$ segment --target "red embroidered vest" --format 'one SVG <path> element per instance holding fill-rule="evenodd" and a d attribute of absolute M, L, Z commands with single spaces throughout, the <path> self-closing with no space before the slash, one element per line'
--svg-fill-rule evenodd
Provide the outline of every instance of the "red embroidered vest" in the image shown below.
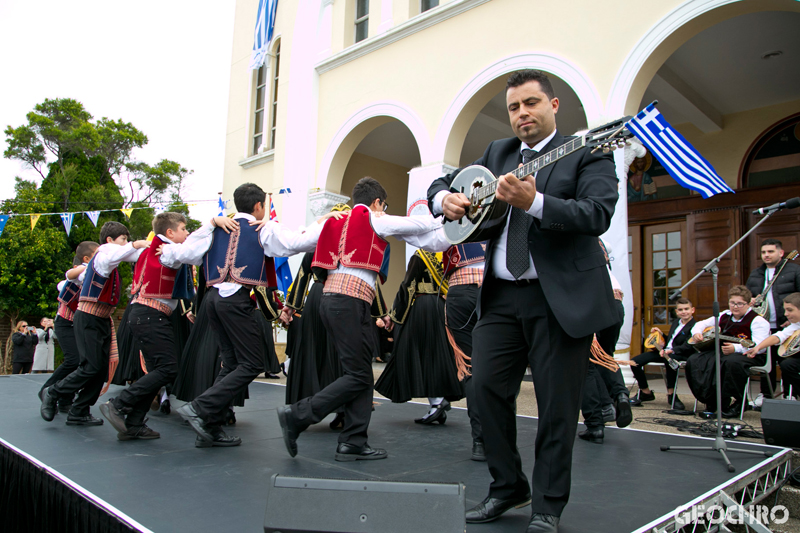
<path fill-rule="evenodd" d="M 752 339 L 751 325 L 753 321 L 758 315 L 751 308 L 739 322 L 733 322 L 732 315 L 728 314 L 720 316 L 719 322 L 720 326 L 720 333 L 724 335 L 748 339 Z"/>
<path fill-rule="evenodd" d="M 170 299 L 190 299 L 194 294 L 189 294 L 188 285 L 188 268 L 184 264 L 178 269 L 173 269 L 166 267 L 160 263 L 159 257 L 155 255 L 159 246 L 167 244 L 156 235 L 149 248 L 142 252 L 135 266 L 131 293 L 147 298 Z M 176 279 L 180 280 L 176 288 Z"/>
<path fill-rule="evenodd" d="M 326 222 L 320 235 L 311 267 L 333 270 L 340 264 L 346 267 L 368 270 L 378 273 L 383 283 L 387 277 L 381 269 L 388 246 L 388 242 L 376 234 L 371 224 L 370 210 L 365 205 L 358 205 L 339 220 L 331 219 Z"/>

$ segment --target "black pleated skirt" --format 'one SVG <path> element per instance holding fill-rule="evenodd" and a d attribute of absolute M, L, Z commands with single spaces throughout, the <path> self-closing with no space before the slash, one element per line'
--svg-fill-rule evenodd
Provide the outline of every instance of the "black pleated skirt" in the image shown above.
<path fill-rule="evenodd" d="M 436 295 L 418 294 L 400 332 L 395 337 L 393 353 L 382 374 L 376 383 L 375 390 L 396 403 L 406 402 L 414 398 L 443 397 L 450 401 L 457 401 L 463 397 L 463 389 L 458 377 L 454 354 L 447 337 L 444 319 L 444 300 Z"/>

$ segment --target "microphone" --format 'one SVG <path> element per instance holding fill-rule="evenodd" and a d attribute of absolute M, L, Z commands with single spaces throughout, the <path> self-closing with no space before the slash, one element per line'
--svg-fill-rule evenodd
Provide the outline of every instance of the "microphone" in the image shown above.
<path fill-rule="evenodd" d="M 784 202 L 776 203 L 770 206 L 758 209 L 752 212 L 755 215 L 763 215 L 772 212 L 784 209 L 792 209 L 800 207 L 800 197 L 795 197 Z"/>

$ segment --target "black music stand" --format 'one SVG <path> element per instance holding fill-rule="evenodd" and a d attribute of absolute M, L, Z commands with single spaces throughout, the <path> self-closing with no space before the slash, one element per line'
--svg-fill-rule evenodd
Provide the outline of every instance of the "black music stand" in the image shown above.
<path fill-rule="evenodd" d="M 711 273 L 713 281 L 713 292 L 714 296 L 713 309 L 715 336 L 715 358 L 716 398 L 717 404 L 716 415 L 716 429 L 715 440 L 712 446 L 660 446 L 661 451 L 678 450 L 711 451 L 718 452 L 722 455 L 729 472 L 734 472 L 735 468 L 730 461 L 727 454 L 728 451 L 770 457 L 771 453 L 735 448 L 728 448 L 726 443 L 722 436 L 721 397 L 721 375 L 720 366 L 721 362 L 719 321 L 720 307 L 718 297 L 718 265 L 723 257 L 736 247 L 758 227 L 780 208 L 776 207 L 766 213 L 764 217 L 726 250 L 717 257 L 713 259 L 697 273 L 698 274 L 671 295 L 670 299 L 676 298 L 689 286 L 705 273 Z"/>

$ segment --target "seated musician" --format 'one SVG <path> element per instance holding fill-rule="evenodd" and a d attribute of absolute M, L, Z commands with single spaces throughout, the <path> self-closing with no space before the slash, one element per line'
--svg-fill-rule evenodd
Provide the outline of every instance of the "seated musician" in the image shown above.
<path fill-rule="evenodd" d="M 639 389 L 637 396 L 631 399 L 631 406 L 641 406 L 643 401 L 651 401 L 655 399 L 655 394 L 648 387 L 648 383 L 643 368 L 647 363 L 663 362 L 665 367 L 668 389 L 667 401 L 670 405 L 674 405 L 674 409 L 685 410 L 684 404 L 676 396 L 673 403 L 673 394 L 676 394 L 673 387 L 676 382 L 677 370 L 667 364 L 668 358 L 679 361 L 685 361 L 696 352 L 691 344 L 686 343 L 691 337 L 691 330 L 695 323 L 694 315 L 695 309 L 688 298 L 679 298 L 676 303 L 676 311 L 677 318 L 671 323 L 669 333 L 663 348 L 642 353 L 633 358 L 631 364 L 631 370 L 638 383 Z M 654 327 L 651 333 L 658 329 Z"/>
<path fill-rule="evenodd" d="M 724 417 L 738 417 L 741 407 L 742 397 L 747 378 L 749 367 L 764 365 L 767 356 L 762 352 L 752 357 L 746 356 L 747 349 L 738 341 L 747 339 L 756 345 L 766 339 L 770 332 L 769 323 L 750 308 L 752 294 L 745 286 L 737 285 L 728 290 L 728 299 L 729 309 L 721 313 L 719 320 L 720 332 L 721 365 L 720 370 L 722 385 L 721 405 L 716 406 L 715 353 L 713 339 L 714 316 L 696 323 L 692 330 L 692 342 L 705 344 L 704 332 L 711 335 L 712 344 L 688 358 L 686 369 L 687 380 L 694 396 L 706 406 L 708 412 L 715 412 L 719 406 Z"/>
<path fill-rule="evenodd" d="M 772 352 L 781 355 L 778 362 L 780 366 L 783 383 L 784 396 L 788 390 L 793 398 L 800 398 L 800 349 L 789 355 L 784 355 L 784 349 L 790 353 L 800 345 L 800 296 L 800 292 L 795 292 L 784 297 L 783 303 L 784 315 L 790 324 L 786 327 L 772 335 L 747 352 L 748 357 L 755 357 L 758 352 L 770 346 L 779 345 L 784 345 L 782 350 Z"/>

